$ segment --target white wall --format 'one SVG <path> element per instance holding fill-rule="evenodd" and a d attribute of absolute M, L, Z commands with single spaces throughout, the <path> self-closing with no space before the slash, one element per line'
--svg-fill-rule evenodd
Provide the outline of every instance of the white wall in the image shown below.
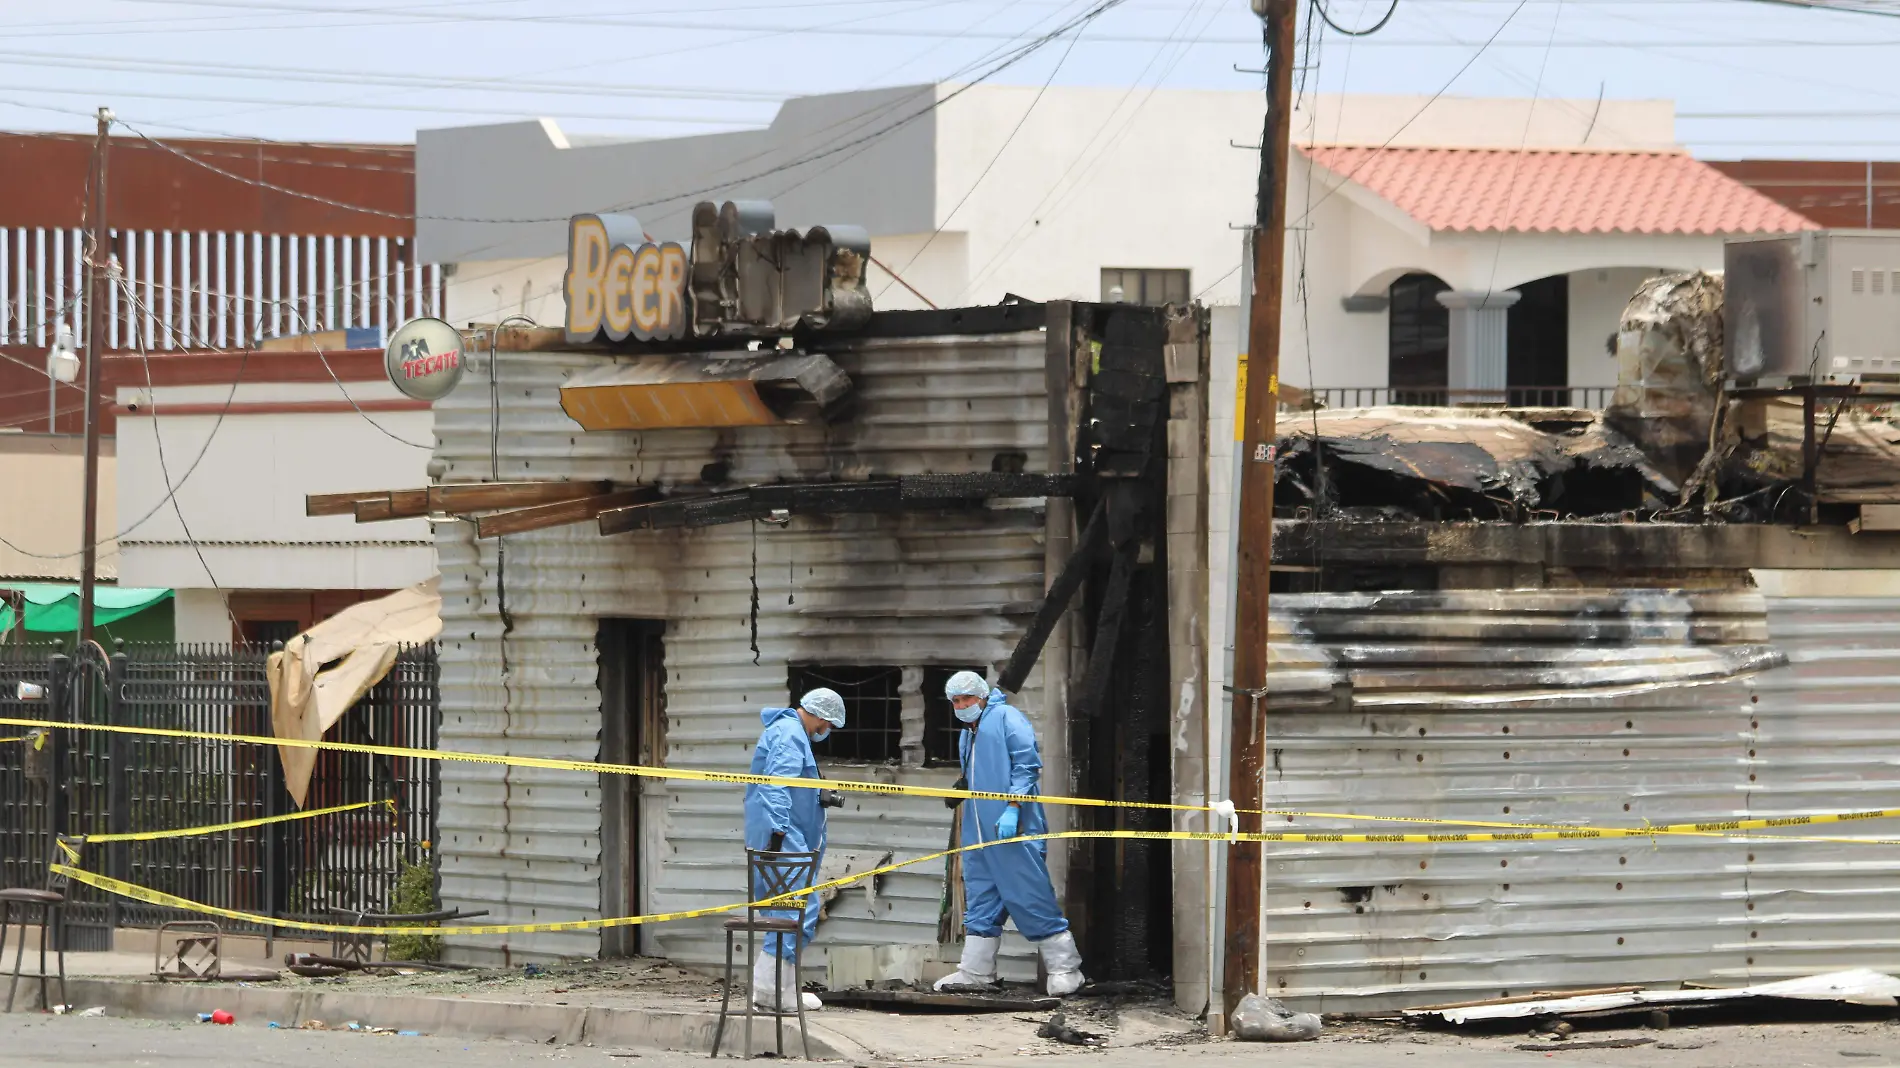
<path fill-rule="evenodd" d="M 185 588 L 174 591 L 174 626 L 175 640 L 180 643 L 229 643 L 233 637 L 233 628 L 224 596 L 219 590 L 199 588 Z"/>
<path fill-rule="evenodd" d="M 1010 291 L 1034 299 L 1099 299 L 1101 267 L 1187 268 L 1192 291 L 1215 303 L 1238 301 L 1238 244 L 1229 225 L 1250 222 L 1258 156 L 1228 142 L 1255 143 L 1261 130 L 1264 104 L 1259 93 L 1173 90 L 1153 94 L 1116 88 L 1052 88 L 1029 110 L 1039 91 L 1033 87 L 981 86 L 938 110 L 937 223 L 970 233 L 971 280 L 960 293 L 930 294 L 938 303 L 988 304 Z"/>
<path fill-rule="evenodd" d="M 1660 268 L 1614 268 L 1573 273 L 1569 277 L 1569 384 L 1575 386 L 1615 386 L 1617 376 L 1616 362 L 1606 347 L 1607 339 L 1615 332 L 1627 303 L 1643 280 L 1667 271 Z"/>
<path fill-rule="evenodd" d="M 131 586 L 311 589 L 390 588 L 421 581 L 434 572 L 431 533 L 422 519 L 359 526 L 349 517 L 306 517 L 306 494 L 427 485 L 433 422 L 431 411 L 289 413 L 165 416 L 165 404 L 224 404 L 229 386 L 161 388 L 157 393 L 158 415 L 122 415 L 118 424 L 118 514 L 128 529 L 121 541 L 120 583 Z M 241 384 L 234 402 L 343 401 L 337 384 Z M 400 394 L 388 383 L 349 383 L 347 394 L 358 402 L 394 399 Z M 174 502 L 166 500 L 168 476 L 179 487 Z M 136 393 L 120 390 L 122 404 Z"/>

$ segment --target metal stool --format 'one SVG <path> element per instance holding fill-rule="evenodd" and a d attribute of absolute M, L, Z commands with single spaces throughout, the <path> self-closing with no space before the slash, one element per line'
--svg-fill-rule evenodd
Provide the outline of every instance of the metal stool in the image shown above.
<path fill-rule="evenodd" d="M 721 1008 L 711 1055 L 717 1058 L 729 1013 L 730 994 L 733 988 L 733 954 L 736 933 L 747 933 L 747 969 L 757 957 L 757 935 L 776 934 L 788 937 L 792 943 L 793 1001 L 807 1061 L 811 1059 L 807 1026 L 797 977 L 802 956 L 802 928 L 803 902 L 791 917 L 763 915 L 769 912 L 787 912 L 787 906 L 781 905 L 768 909 L 749 903 L 745 917 L 728 920 L 725 924 L 725 980 Z M 747 849 L 748 901 L 756 902 L 808 890 L 816 880 L 820 854 L 815 852 L 770 852 Z M 745 981 L 744 1001 L 746 1022 L 745 1059 L 751 1059 L 753 1015 L 757 1013 L 775 1018 L 778 1056 L 783 1058 L 784 1020 L 789 1013 L 777 1008 L 784 1003 L 782 968 L 774 967 L 774 1009 L 766 1010 L 754 1006 L 749 971 Z"/>
<path fill-rule="evenodd" d="M 64 957 L 67 939 L 64 925 L 67 877 L 54 872 L 50 862 L 42 889 L 17 888 L 0 889 L 0 961 L 3 961 L 8 928 L 13 924 L 16 905 L 19 910 L 22 929 L 16 951 L 5 1011 L 12 1012 L 19 982 L 22 978 L 39 979 L 42 1009 L 51 1009 L 53 1004 L 48 997 L 48 979 L 58 978 L 61 1004 L 68 1003 Z M 40 927 L 38 972 L 22 973 L 25 942 L 24 925 L 36 909 Z M 63 853 L 52 858 L 55 863 L 78 863 L 85 839 L 60 835 L 56 840 Z M 58 972 L 53 976 L 46 971 L 47 942 L 50 936 L 53 940 Z"/>

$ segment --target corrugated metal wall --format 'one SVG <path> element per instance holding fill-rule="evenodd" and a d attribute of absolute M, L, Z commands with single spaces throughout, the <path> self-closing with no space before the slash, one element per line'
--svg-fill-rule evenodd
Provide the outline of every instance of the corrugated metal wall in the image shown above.
<path fill-rule="evenodd" d="M 438 527 L 444 610 L 442 665 L 444 747 L 593 760 L 600 753 L 596 631 L 601 616 L 664 620 L 668 765 L 734 770 L 748 766 L 762 706 L 787 704 L 787 662 L 994 664 L 1006 659 L 1027 617 L 1003 609 L 1037 601 L 1043 588 L 1043 510 L 1019 508 L 964 514 L 799 518 L 786 528 L 740 525 L 601 538 L 590 524 L 477 543 L 465 523 Z M 583 433 L 558 409 L 558 384 L 601 358 L 579 354 L 501 354 L 501 437 L 491 440 L 486 359 L 435 412 L 445 480 L 579 477 L 695 484 L 705 464 L 726 461 L 736 483 L 988 470 L 996 453 L 1024 453 L 1028 471 L 1047 470 L 1043 333 L 1036 331 L 1001 336 L 861 341 L 828 352 L 857 384 L 858 407 L 850 422 L 834 426 L 713 432 Z M 445 765 L 440 829 L 445 902 L 491 910 L 502 924 L 599 915 L 601 799 L 596 777 L 531 769 Z M 648 912 L 735 901 L 742 891 L 740 788 L 649 780 L 642 785 L 642 876 Z M 862 890 L 847 891 L 820 932 L 819 944 L 935 943 L 942 870 L 936 865 L 884 879 L 873 905 Z M 831 815 L 831 850 L 895 851 L 901 859 L 943 848 L 949 815 L 939 800 L 855 799 Z M 595 955 L 597 932 L 466 939 L 456 948 L 471 955 Z M 652 928 L 642 948 L 688 961 L 713 962 L 721 953 L 717 919 Z M 826 774 L 948 785 L 954 770 L 826 766 Z M 1026 685 L 1021 703 L 1049 736 L 1040 669 Z M 757 662 L 751 650 L 750 601 L 755 577 L 760 595 Z"/>
<path fill-rule="evenodd" d="M 1597 590 L 1290 596 L 1275 598 L 1273 749 L 1268 790 L 1270 807 L 1458 819 L 1619 826 L 1851 810 L 1890 805 L 1900 786 L 1894 660 L 1900 649 L 1900 600 L 1765 602 L 1759 594 Z M 1359 1011 L 1592 985 L 1778 977 L 1852 966 L 1900 968 L 1900 946 L 1886 933 L 1900 907 L 1895 855 L 1878 848 L 1663 837 L 1657 840 L 1268 846 L 1266 964 L 1268 989 L 1329 1011 Z M 1738 680 L 1658 686 L 1645 681 L 1748 661 L 1766 638 L 1790 663 Z M 1302 821 L 1302 828 L 1402 830 L 1389 825 Z M 1878 823 L 1833 828 L 1844 834 L 1881 833 Z"/>

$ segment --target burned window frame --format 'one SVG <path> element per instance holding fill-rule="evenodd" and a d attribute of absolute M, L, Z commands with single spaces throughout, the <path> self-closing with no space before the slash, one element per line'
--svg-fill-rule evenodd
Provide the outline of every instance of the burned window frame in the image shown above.
<path fill-rule="evenodd" d="M 961 727 L 943 690 L 949 677 L 962 669 L 985 673 L 982 665 L 971 663 L 930 663 L 918 665 L 856 664 L 801 661 L 787 663 L 787 707 L 795 707 L 804 693 L 820 685 L 836 690 L 846 703 L 846 727 L 836 729 L 823 741 L 813 741 L 814 754 L 824 763 L 847 766 L 881 766 L 914 769 L 942 769 L 959 767 L 958 736 Z M 890 689 L 867 694 L 863 688 L 876 682 L 890 683 Z"/>

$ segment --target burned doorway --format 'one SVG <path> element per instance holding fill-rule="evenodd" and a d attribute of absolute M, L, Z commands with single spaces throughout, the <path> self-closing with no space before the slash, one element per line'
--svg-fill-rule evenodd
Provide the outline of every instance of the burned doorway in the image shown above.
<path fill-rule="evenodd" d="M 664 697 L 663 622 L 651 620 L 602 618 L 596 639 L 601 699 L 600 761 L 653 766 L 662 762 L 664 730 Z M 604 917 L 636 915 L 642 911 L 640 797 L 642 780 L 631 775 L 601 774 L 601 910 Z M 641 951 L 641 926 L 608 928 L 602 931 L 601 957 L 635 956 Z"/>

